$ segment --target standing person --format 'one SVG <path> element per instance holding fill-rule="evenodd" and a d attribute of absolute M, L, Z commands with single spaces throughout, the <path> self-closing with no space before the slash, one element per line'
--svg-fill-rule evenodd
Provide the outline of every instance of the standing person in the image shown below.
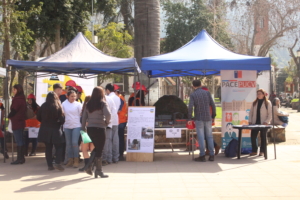
<path fill-rule="evenodd" d="M 257 90 L 257 97 L 255 101 L 252 104 L 249 115 L 249 124 L 253 124 L 266 125 L 270 124 L 270 122 L 272 118 L 272 106 L 271 102 L 267 99 L 266 92 L 266 91 L 262 89 L 258 89 L 260 90 Z M 257 155 L 258 148 L 256 140 L 259 132 L 261 133 L 261 143 L 259 156 L 263 156 L 265 151 L 266 143 L 266 132 L 268 132 L 264 129 L 260 130 L 251 130 L 251 135 L 252 151 L 249 156 L 252 156 Z"/>
<path fill-rule="evenodd" d="M 38 121 L 36 117 L 37 113 L 40 108 L 38 104 L 36 102 L 36 98 L 33 94 L 29 94 L 27 98 L 27 114 L 26 127 L 34 127 L 39 128 L 40 126 L 40 122 Z M 28 130 L 26 130 L 25 133 L 25 156 L 28 156 L 28 148 L 30 142 L 32 142 L 32 147 L 31 152 L 29 155 L 30 156 L 35 156 L 36 154 L 36 150 L 38 142 L 37 138 L 29 138 Z"/>
<path fill-rule="evenodd" d="M 83 90 L 81 86 L 77 86 L 75 87 L 77 90 L 77 97 L 76 101 L 80 102 L 81 104 L 82 102 L 81 96 L 83 91 Z"/>
<path fill-rule="evenodd" d="M 66 82 L 65 86 L 65 90 L 63 91 L 62 92 L 60 96 L 59 97 L 59 98 L 62 104 L 67 98 L 67 93 L 70 89 L 77 90 L 75 89 L 76 85 L 76 82 L 72 80 L 70 80 Z"/>
<path fill-rule="evenodd" d="M 53 90 L 55 94 L 59 97 L 64 93 L 62 92 L 66 92 L 62 90 L 64 89 L 63 88 L 61 84 L 59 83 L 55 83 L 53 86 Z M 66 146 L 65 141 L 62 145 L 62 155 L 61 159 L 64 160 L 65 160 L 66 150 Z M 53 158 L 55 153 L 55 148 L 53 145 Z"/>
<path fill-rule="evenodd" d="M 194 80 L 192 83 L 195 90 L 190 96 L 190 100 L 189 104 L 188 113 L 189 124 L 191 124 L 192 114 L 194 109 L 196 130 L 199 143 L 200 154 L 198 158 L 195 158 L 195 161 L 200 162 L 206 162 L 205 155 L 205 145 L 204 138 L 206 138 L 208 146 L 209 154 L 209 161 L 214 161 L 214 149 L 212 131 L 212 122 L 216 116 L 215 105 L 210 93 L 207 91 L 201 89 L 201 84 L 200 80 Z M 210 112 L 210 106 L 212 110 L 212 115 Z"/>
<path fill-rule="evenodd" d="M 55 83 L 53 86 L 53 90 L 58 96 L 58 97 L 62 94 L 63 90 L 62 88 L 63 88 L 61 84 L 59 83 Z"/>
<path fill-rule="evenodd" d="M 139 90 L 136 95 L 134 99 L 134 96 L 129 98 L 128 103 L 129 106 L 143 106 L 147 105 L 145 103 L 145 92 L 143 90 Z M 135 102 L 134 104 L 134 100 L 135 98 Z"/>
<path fill-rule="evenodd" d="M 111 162 L 117 163 L 118 161 L 118 160 L 116 161 L 113 157 L 113 145 L 118 145 L 113 143 L 117 141 L 119 141 L 112 137 L 117 135 L 113 135 L 112 131 L 113 123 L 116 124 L 116 119 L 118 118 L 117 109 L 114 102 L 112 98 L 108 96 L 106 96 L 105 98 L 109 109 L 111 112 L 111 120 L 109 124 L 107 125 L 106 130 L 106 139 L 103 151 L 102 158 L 102 164 L 103 166 L 113 163 Z"/>
<path fill-rule="evenodd" d="M 120 110 L 121 103 L 121 99 L 114 93 L 114 86 L 111 84 L 107 84 L 105 88 L 105 89 L 107 96 L 108 97 L 112 99 L 115 105 L 116 110 L 115 111 L 111 110 L 111 123 L 112 123 L 110 143 L 112 144 L 111 148 L 109 147 L 111 150 L 112 148 L 112 162 L 114 163 L 118 163 L 119 159 L 119 145 L 118 126 L 119 124 L 118 113 Z"/>
<path fill-rule="evenodd" d="M 92 142 L 90 143 L 86 143 L 85 145 L 82 141 L 81 145 L 81 149 L 84 159 L 85 166 L 84 167 L 79 169 L 79 171 L 84 171 L 84 170 L 88 163 L 90 157 L 88 153 L 89 149 L 91 151 L 91 153 L 94 148 L 94 146 Z M 86 96 L 84 102 L 82 109 L 82 114 L 86 108 L 87 101 L 88 102 L 91 98 L 91 96 Z M 88 125 L 88 122 L 87 123 Z"/>
<path fill-rule="evenodd" d="M 20 84 L 17 84 L 13 86 L 13 93 L 14 95 L 11 106 L 11 110 L 8 116 L 9 119 L 11 120 L 13 133 L 15 140 L 17 144 L 17 160 L 11 163 L 12 164 L 21 164 L 25 163 L 25 159 L 24 154 L 25 150 L 24 133 L 25 124 L 26 116 L 26 101 L 24 93 L 23 88 Z"/>
<path fill-rule="evenodd" d="M 87 132 L 93 143 L 95 147 L 92 153 L 88 163 L 84 170 L 90 175 L 92 175 L 92 165 L 95 161 L 96 168 L 95 173 L 95 179 L 99 176 L 102 178 L 107 178 L 108 176 L 103 173 L 102 168 L 102 153 L 106 138 L 105 137 L 105 129 L 108 125 L 110 121 L 111 115 L 110 111 L 106 102 L 105 101 L 105 97 L 104 90 L 100 87 L 94 87 L 91 98 L 87 103 L 86 108 L 83 112 L 82 117 L 82 125 L 81 129 Z"/>
<path fill-rule="evenodd" d="M 5 126 L 4 119 L 4 115 L 5 109 L 2 102 L 0 102 L 0 108 L 1 112 L 0 119 L 0 140 L 1 152 L 5 158 L 5 159 L 9 159 L 9 157 L 7 151 L 7 150 L 4 139 L 4 124 Z"/>
<path fill-rule="evenodd" d="M 275 97 L 277 98 L 274 98 L 272 103 L 273 107 L 274 115 L 274 125 L 283 125 L 281 126 L 285 127 L 289 124 L 286 122 L 284 122 L 279 119 L 279 116 L 283 116 L 287 117 L 290 115 L 287 113 L 283 112 L 279 110 L 280 105 L 280 101 L 279 98 Z"/>
<path fill-rule="evenodd" d="M 216 142 L 213 140 L 215 152 L 215 155 L 218 155 L 220 149 L 220 145 L 219 147 Z M 204 154 L 209 155 L 210 155 L 209 153 L 208 146 L 206 138 L 205 137 L 206 145 L 206 153 Z M 201 87 L 201 89 L 208 91 L 209 91 L 207 87 L 206 86 L 202 86 L 204 87 Z M 210 113 L 212 116 L 212 108 L 210 105 Z M 213 118 L 212 125 L 213 126 L 214 124 L 214 120 Z"/>
<path fill-rule="evenodd" d="M 46 102 L 42 104 L 42 105 L 37 114 L 37 118 L 41 123 L 38 136 L 38 141 L 45 143 L 46 148 L 45 153 L 47 163 L 49 171 L 56 169 L 63 172 L 64 168 L 61 165 L 62 160 L 62 156 L 63 144 L 65 140 L 61 127 L 64 123 L 65 119 L 63 110 L 59 99 L 55 92 L 49 92 L 46 98 Z M 55 147 L 55 163 L 53 166 L 52 159 L 52 154 L 53 144 Z"/>
<path fill-rule="evenodd" d="M 125 146 L 124 144 L 124 140 L 125 128 L 127 124 L 128 114 L 128 110 L 126 102 L 124 96 L 118 91 L 116 91 L 116 93 L 119 97 L 121 100 L 121 105 L 122 105 L 121 109 L 118 113 L 119 121 L 118 129 L 119 141 L 119 161 L 123 161 L 125 160 L 123 155 L 124 155 Z"/>
<path fill-rule="evenodd" d="M 79 149 L 78 142 L 80 135 L 80 130 L 81 126 L 80 119 L 82 108 L 82 104 L 76 101 L 77 95 L 75 91 L 71 90 L 69 90 L 67 94 L 67 100 L 62 103 L 62 105 L 65 115 L 64 131 L 66 140 L 66 149 L 68 160 L 66 167 L 72 167 L 77 168 L 79 165 L 79 159 L 78 157 L 79 153 Z"/>

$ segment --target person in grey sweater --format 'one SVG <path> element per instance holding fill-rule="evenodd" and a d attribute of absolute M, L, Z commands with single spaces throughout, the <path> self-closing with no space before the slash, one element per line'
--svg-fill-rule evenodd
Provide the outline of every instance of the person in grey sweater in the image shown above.
<path fill-rule="evenodd" d="M 96 179 L 99 175 L 101 178 L 105 178 L 109 177 L 102 172 L 102 153 L 104 146 L 106 138 L 105 137 L 105 130 L 111 119 L 111 113 L 109 108 L 105 100 L 105 96 L 104 91 L 101 87 L 94 87 L 91 98 L 87 103 L 86 107 L 83 111 L 82 116 L 82 125 L 81 129 L 87 132 L 93 143 L 95 147 L 91 154 L 88 164 L 84 167 L 84 171 L 90 175 L 92 175 L 92 164 L 95 162 L 96 169 L 95 174 Z M 87 121 L 88 124 L 86 128 Z"/>

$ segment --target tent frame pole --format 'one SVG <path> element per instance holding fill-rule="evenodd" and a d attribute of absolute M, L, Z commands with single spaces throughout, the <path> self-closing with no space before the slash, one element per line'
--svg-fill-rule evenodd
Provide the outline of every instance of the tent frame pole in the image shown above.
<path fill-rule="evenodd" d="M 272 108 L 272 126 L 273 124 L 272 131 L 273 140 L 274 148 L 274 153 L 275 159 L 277 159 L 276 150 L 276 143 L 275 139 L 274 126 L 274 115 L 273 102 L 271 102 Z M 270 95 L 273 90 L 273 78 L 272 74 L 273 70 L 271 69 L 273 69 L 271 65 L 270 74 Z"/>
<path fill-rule="evenodd" d="M 148 91 L 148 107 L 150 104 L 150 91 Z M 148 88 L 150 85 L 150 77 L 148 75 Z"/>

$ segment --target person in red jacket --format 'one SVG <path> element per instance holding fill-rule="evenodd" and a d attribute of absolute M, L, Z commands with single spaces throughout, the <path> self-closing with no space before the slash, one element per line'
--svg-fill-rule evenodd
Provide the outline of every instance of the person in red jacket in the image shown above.
<path fill-rule="evenodd" d="M 26 104 L 26 99 L 24 94 L 23 87 L 19 84 L 17 84 L 13 86 L 13 90 L 14 98 L 13 98 L 10 110 L 8 117 L 11 120 L 13 133 L 15 140 L 17 144 L 17 160 L 11 163 L 12 164 L 21 164 L 25 163 L 25 159 L 24 154 L 25 150 L 24 135 L 23 137 L 24 132 L 26 116 L 27 105 Z"/>

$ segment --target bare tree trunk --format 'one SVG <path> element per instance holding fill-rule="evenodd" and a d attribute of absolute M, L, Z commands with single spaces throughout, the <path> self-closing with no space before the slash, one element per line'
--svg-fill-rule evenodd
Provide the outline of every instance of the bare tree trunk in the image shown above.
<path fill-rule="evenodd" d="M 120 10 L 123 17 L 125 26 L 125 30 L 127 30 L 130 35 L 133 35 L 132 25 L 131 27 L 130 25 L 133 20 L 133 18 L 131 14 L 131 5 L 129 1 L 127 0 L 122 0 L 121 2 L 121 6 Z"/>
<path fill-rule="evenodd" d="M 152 56 L 160 54 L 160 4 L 159 0 L 135 0 L 134 3 L 135 10 L 134 33 L 134 54 L 136 59 L 139 66 L 141 66 L 141 59 L 144 57 Z M 141 79 L 142 84 L 147 85 L 148 81 L 148 77 L 142 74 Z"/>
<path fill-rule="evenodd" d="M 56 25 L 55 28 L 55 52 L 59 51 L 60 49 L 60 25 Z"/>
<path fill-rule="evenodd" d="M 2 7 L 2 17 L 4 32 L 3 50 L 2 61 L 2 66 L 5 67 L 6 67 L 6 60 L 9 60 L 10 58 L 10 47 L 9 36 L 10 28 L 9 19 L 8 0 L 3 0 Z M 13 80 L 9 74 L 8 77 L 6 77 L 8 80 L 8 85 L 11 85 L 12 80 Z M 8 99 L 9 93 L 10 95 L 11 90 L 8 91 L 8 96 L 5 96 L 5 99 Z M 11 68 L 12 67 L 8 67 L 7 70 L 10 70 Z"/>
<path fill-rule="evenodd" d="M 44 46 L 41 50 L 39 57 L 45 57 L 46 55 L 47 50 L 49 46 L 49 42 L 47 39 L 46 42 Z"/>

